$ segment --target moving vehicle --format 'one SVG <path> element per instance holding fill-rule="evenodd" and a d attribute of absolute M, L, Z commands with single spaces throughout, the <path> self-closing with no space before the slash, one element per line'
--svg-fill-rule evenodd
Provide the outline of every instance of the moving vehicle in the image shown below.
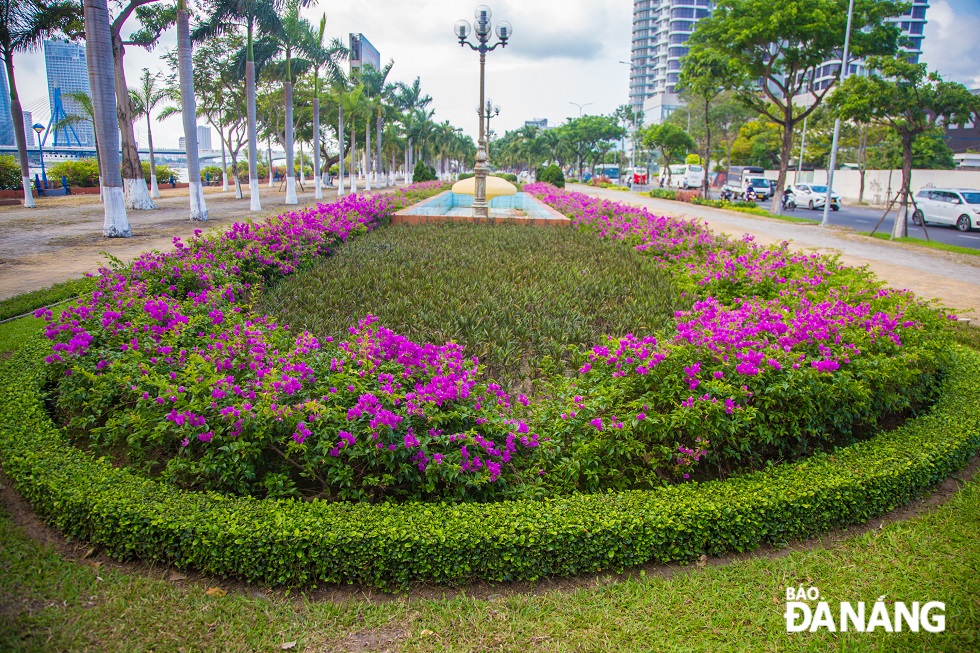
<path fill-rule="evenodd" d="M 772 187 L 764 174 L 764 169 L 756 166 L 732 166 L 728 172 L 728 179 L 725 186 L 735 199 L 745 199 L 747 190 L 751 188 L 758 199 L 763 200 L 772 197 Z"/>
<path fill-rule="evenodd" d="M 696 189 L 701 187 L 703 183 L 705 175 L 705 167 L 695 164 L 680 164 L 670 166 L 670 176 L 671 174 L 670 186 L 674 188 L 691 189 Z"/>
<path fill-rule="evenodd" d="M 600 164 L 593 167 L 592 176 L 597 178 L 604 177 L 608 178 L 613 184 L 618 184 L 620 179 L 620 170 L 619 165 L 613 164 Z"/>
<path fill-rule="evenodd" d="M 623 179 L 630 182 L 635 185 L 647 185 L 648 174 L 646 168 L 627 168 L 623 173 Z"/>
<path fill-rule="evenodd" d="M 794 210 L 797 206 L 796 199 L 791 187 L 785 189 L 781 199 L 781 204 L 782 210 Z"/>
<path fill-rule="evenodd" d="M 803 183 L 793 185 L 793 193 L 796 198 L 796 202 L 798 206 L 805 206 L 812 210 L 822 208 L 826 202 L 827 186 L 814 184 Z M 841 205 L 840 196 L 836 193 L 831 193 L 831 210 L 838 211 Z"/>
<path fill-rule="evenodd" d="M 955 188 L 939 189 L 932 188 L 920 190 L 915 196 L 916 209 L 912 215 L 912 223 L 918 225 L 931 222 L 940 224 L 954 225 L 961 231 L 966 232 L 974 228 L 980 228 L 980 190 Z"/>

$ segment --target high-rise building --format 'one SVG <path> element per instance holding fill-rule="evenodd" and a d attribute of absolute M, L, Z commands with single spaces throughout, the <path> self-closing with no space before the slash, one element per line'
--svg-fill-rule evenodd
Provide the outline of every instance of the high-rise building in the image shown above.
<path fill-rule="evenodd" d="M 57 40 L 45 40 L 43 46 L 51 114 L 55 114 L 55 88 L 60 89 L 62 106 L 68 115 L 85 115 L 79 103 L 65 94 L 76 92 L 91 95 L 87 66 L 86 50 L 84 45 Z M 74 126 L 74 130 L 82 146 L 94 147 L 95 141 L 93 126 L 87 120 Z"/>
<path fill-rule="evenodd" d="M 33 128 L 33 121 L 32 112 L 28 111 L 24 111 L 23 116 L 26 144 L 28 149 L 34 149 L 38 148 L 37 135 Z M 13 146 L 16 143 L 12 143 Z"/>
<path fill-rule="evenodd" d="M 13 120 L 11 112 L 11 105 L 6 72 L 5 67 L 0 66 L 0 145 L 5 146 L 15 146 L 15 134 L 13 128 Z"/>
<path fill-rule="evenodd" d="M 689 51 L 686 42 L 699 20 L 709 15 L 714 3 L 710 0 L 634 0 L 629 100 L 634 111 L 643 111 L 645 123 L 660 123 L 673 111 L 683 104 L 674 90 L 681 67 L 681 59 Z M 912 4 L 902 16 L 894 19 L 910 42 L 907 50 L 915 62 L 920 57 L 928 0 L 912 0 Z M 827 61 L 818 71 L 813 88 L 817 90 L 827 88 L 840 68 L 840 58 Z M 849 63 L 849 74 L 861 73 L 863 67 L 860 61 Z"/>
<path fill-rule="evenodd" d="M 197 126 L 198 140 L 198 150 L 212 150 L 211 135 L 211 128 L 208 126 Z"/>

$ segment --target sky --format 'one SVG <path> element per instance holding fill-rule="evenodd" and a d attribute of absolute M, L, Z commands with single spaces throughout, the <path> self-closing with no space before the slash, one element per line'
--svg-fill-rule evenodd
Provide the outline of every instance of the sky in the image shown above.
<path fill-rule="evenodd" d="M 618 62 L 630 60 L 632 0 L 492 0 L 493 22 L 508 20 L 514 28 L 510 45 L 487 54 L 486 93 L 502 110 L 490 125 L 497 134 L 522 126 L 527 119 L 546 118 L 553 125 L 579 115 L 579 108 L 570 103 L 585 104 L 583 112 L 607 114 L 628 101 L 629 66 Z M 432 96 L 435 121 L 448 120 L 475 138 L 478 127 L 479 73 L 478 54 L 459 45 L 453 34 L 454 23 L 462 18 L 472 21 L 477 2 L 470 0 L 357 0 L 345 2 L 321 2 L 303 13 L 314 23 L 326 12 L 328 36 L 346 39 L 349 32 L 361 32 L 381 53 L 382 62 L 395 61 L 389 80 L 411 82 L 419 76 L 424 92 Z M 978 89 L 980 81 L 980 0 L 931 0 L 925 31 L 923 60 L 946 77 Z M 35 120 L 47 117 L 47 89 L 42 52 L 19 54 L 15 61 L 17 79 L 26 110 L 35 109 Z M 136 47 L 126 48 L 127 81 L 134 87 L 143 67 L 153 72 L 164 70 L 159 54 L 175 46 L 175 35 L 171 30 L 152 53 Z M 154 140 L 157 147 L 176 146 L 182 127 L 178 117 L 154 127 Z M 142 143 L 145 127 L 137 126 L 137 137 Z"/>

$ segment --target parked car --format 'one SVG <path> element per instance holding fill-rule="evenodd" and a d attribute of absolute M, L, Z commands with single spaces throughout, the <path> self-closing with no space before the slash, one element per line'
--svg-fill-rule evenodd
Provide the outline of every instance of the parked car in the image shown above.
<path fill-rule="evenodd" d="M 812 210 L 822 208 L 826 202 L 827 186 L 803 183 L 793 185 L 793 192 L 797 206 L 805 206 Z M 840 196 L 836 193 L 831 193 L 831 209 L 837 212 L 840 208 Z"/>
<path fill-rule="evenodd" d="M 915 203 L 917 207 L 912 216 L 913 223 L 917 225 L 930 222 L 939 224 L 954 225 L 961 231 L 966 232 L 974 228 L 980 228 L 980 190 L 952 188 L 948 189 L 922 189 L 915 195 Z"/>

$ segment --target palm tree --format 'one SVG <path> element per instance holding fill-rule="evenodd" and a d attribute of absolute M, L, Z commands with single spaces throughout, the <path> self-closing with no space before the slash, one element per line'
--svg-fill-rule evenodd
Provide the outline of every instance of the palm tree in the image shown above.
<path fill-rule="evenodd" d="M 282 23 L 278 17 L 283 5 L 283 0 L 202 0 L 206 16 L 206 20 L 195 29 L 193 37 L 197 41 L 216 36 L 242 25 L 246 27 L 246 41 L 245 72 L 247 101 L 249 176 L 251 203 L 250 208 L 254 211 L 261 211 L 258 181 L 257 155 L 258 147 L 256 116 L 256 81 L 254 33 L 257 27 L 269 35 L 282 33 Z M 303 7 L 308 3 L 301 0 Z"/>
<path fill-rule="evenodd" d="M 324 38 L 326 26 L 326 14 L 322 14 L 318 28 L 314 34 L 310 49 L 310 57 L 314 76 L 313 99 L 314 166 L 316 172 L 315 189 L 315 199 L 322 199 L 322 176 L 320 156 L 320 69 L 326 67 L 327 79 L 335 82 L 343 77 L 343 73 L 336 60 L 348 57 L 348 52 L 338 40 L 334 39 L 328 44 L 324 42 Z"/>
<path fill-rule="evenodd" d="M 356 118 L 357 109 L 361 102 L 361 95 L 364 87 L 359 85 L 351 87 L 350 81 L 345 77 L 334 81 L 333 90 L 337 101 L 338 113 L 338 140 L 340 151 L 338 178 L 338 197 L 345 195 L 344 185 L 346 144 L 344 125 L 344 113 Z M 352 169 L 353 167 L 353 138 L 352 140 L 351 150 L 352 154 Z M 351 190 L 356 193 L 356 186 Z"/>
<path fill-rule="evenodd" d="M 27 140 L 24 127 L 24 114 L 18 93 L 14 71 L 14 53 L 36 50 L 47 37 L 59 33 L 73 36 L 81 30 L 79 6 L 70 0 L 65 0 L 42 3 L 36 0 L 0 0 L 0 55 L 3 59 L 9 87 L 11 115 L 25 195 L 24 206 L 29 208 L 36 207 L 31 190 L 29 161 L 27 151 Z"/>
<path fill-rule="evenodd" d="M 416 77 L 411 86 L 399 82 L 397 86 L 397 95 L 396 100 L 399 108 L 404 109 L 403 122 L 408 139 L 405 155 L 405 173 L 406 183 L 411 176 L 413 169 L 413 129 L 418 116 L 417 110 L 424 110 L 433 99 L 428 95 L 423 95 L 421 89 L 420 78 Z"/>
<path fill-rule="evenodd" d="M 125 46 L 136 45 L 151 48 L 156 42 L 165 27 L 174 18 L 164 6 L 147 7 L 160 0 L 131 0 L 122 3 L 118 14 L 110 23 L 110 35 L 112 48 L 117 110 L 117 119 L 121 136 L 122 154 L 122 175 L 127 208 L 139 210 L 152 210 L 157 208 L 150 195 L 142 170 L 134 128 L 135 113 L 126 79 L 124 62 Z M 134 16 L 143 27 L 127 40 L 122 38 L 122 30 Z"/>
<path fill-rule="evenodd" d="M 190 219 L 194 221 L 205 221 L 209 218 L 200 178 L 200 169 L 197 136 L 196 113 L 192 57 L 192 46 L 189 27 L 189 15 L 186 0 L 178 0 L 176 21 L 177 31 L 178 74 L 179 78 L 182 119 L 184 131 L 188 174 Z"/>
<path fill-rule="evenodd" d="M 167 91 L 157 84 L 159 76 L 155 75 L 151 76 L 149 70 L 144 68 L 139 87 L 135 89 L 129 89 L 133 106 L 134 117 L 146 116 L 147 126 L 148 144 L 150 163 L 151 197 L 155 199 L 160 197 L 158 182 L 156 175 L 155 156 L 153 147 L 151 114 L 153 110 L 161 101 L 167 97 Z"/>
<path fill-rule="evenodd" d="M 370 65 L 362 70 L 362 77 L 371 111 L 376 120 L 376 129 L 377 139 L 375 181 L 377 186 L 381 186 L 382 154 L 382 147 L 383 119 L 386 113 L 390 111 L 390 103 L 393 98 L 396 87 L 386 81 L 395 62 L 391 61 L 379 70 Z M 368 155 L 366 159 L 370 160 L 370 124 L 367 129 Z"/>
<path fill-rule="evenodd" d="M 100 172 L 103 188 L 105 218 L 103 232 L 106 237 L 131 237 L 122 183 L 118 123 L 116 111 L 111 34 L 109 27 L 109 14 L 106 0 L 83 0 L 87 62 L 94 111 L 96 136 L 103 149 L 100 164 Z"/>
<path fill-rule="evenodd" d="M 57 130 L 86 123 L 92 124 L 94 135 L 95 123 L 95 115 L 91 97 L 87 94 L 83 92 L 67 92 L 63 95 L 77 104 L 81 112 L 80 114 L 68 114 L 63 118 L 52 125 L 52 129 Z M 101 159 L 98 139 L 96 136 L 94 146 L 95 148 L 97 167 L 100 163 Z M 103 201 L 103 190 L 101 176 L 99 177 L 100 201 Z"/>

